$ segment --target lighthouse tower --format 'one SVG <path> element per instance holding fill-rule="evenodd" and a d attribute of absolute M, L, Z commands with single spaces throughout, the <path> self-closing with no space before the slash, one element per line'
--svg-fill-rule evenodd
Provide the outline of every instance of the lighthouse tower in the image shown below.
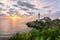
<path fill-rule="evenodd" d="M 38 21 L 40 21 L 40 13 L 38 13 Z"/>

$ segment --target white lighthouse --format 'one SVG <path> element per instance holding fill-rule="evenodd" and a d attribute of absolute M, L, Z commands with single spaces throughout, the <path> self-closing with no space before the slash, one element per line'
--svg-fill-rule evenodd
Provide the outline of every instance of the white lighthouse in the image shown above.
<path fill-rule="evenodd" d="M 40 21 L 40 13 L 38 13 L 38 21 Z"/>

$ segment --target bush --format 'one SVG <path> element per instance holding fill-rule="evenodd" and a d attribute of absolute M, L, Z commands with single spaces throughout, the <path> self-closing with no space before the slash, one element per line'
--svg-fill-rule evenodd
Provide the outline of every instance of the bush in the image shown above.
<path fill-rule="evenodd" d="M 40 29 L 33 28 L 29 33 L 22 33 L 24 34 L 15 33 L 17 34 L 13 36 L 8 40 L 60 40 L 60 32 L 59 28 L 55 27 L 53 29 L 49 28 L 48 30 L 43 29 L 41 32 Z"/>

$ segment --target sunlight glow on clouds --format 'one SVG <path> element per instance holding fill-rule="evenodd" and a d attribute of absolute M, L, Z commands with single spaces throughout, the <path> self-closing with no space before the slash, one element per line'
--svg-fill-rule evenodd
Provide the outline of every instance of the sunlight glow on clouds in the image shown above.
<path fill-rule="evenodd" d="M 49 14 L 52 13 L 53 15 L 56 11 L 60 11 L 60 4 L 59 6 L 60 2 L 59 0 L 22 0 L 24 1 L 20 0 L 0 0 L 0 15 L 2 13 L 9 16 L 9 15 L 12 16 L 10 15 L 15 15 L 22 16 L 20 15 L 24 16 L 22 15 L 29 16 L 30 16 L 34 14 L 34 15 L 38 13 L 39 12 L 42 14 L 40 15 Z M 50 13 L 49 12 L 49 10 L 51 10 Z"/>

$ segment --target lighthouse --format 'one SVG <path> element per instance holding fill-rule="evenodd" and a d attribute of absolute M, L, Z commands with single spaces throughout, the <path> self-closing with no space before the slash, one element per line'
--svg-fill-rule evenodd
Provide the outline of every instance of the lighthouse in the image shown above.
<path fill-rule="evenodd" d="M 40 13 L 38 13 L 38 21 L 40 21 Z"/>

